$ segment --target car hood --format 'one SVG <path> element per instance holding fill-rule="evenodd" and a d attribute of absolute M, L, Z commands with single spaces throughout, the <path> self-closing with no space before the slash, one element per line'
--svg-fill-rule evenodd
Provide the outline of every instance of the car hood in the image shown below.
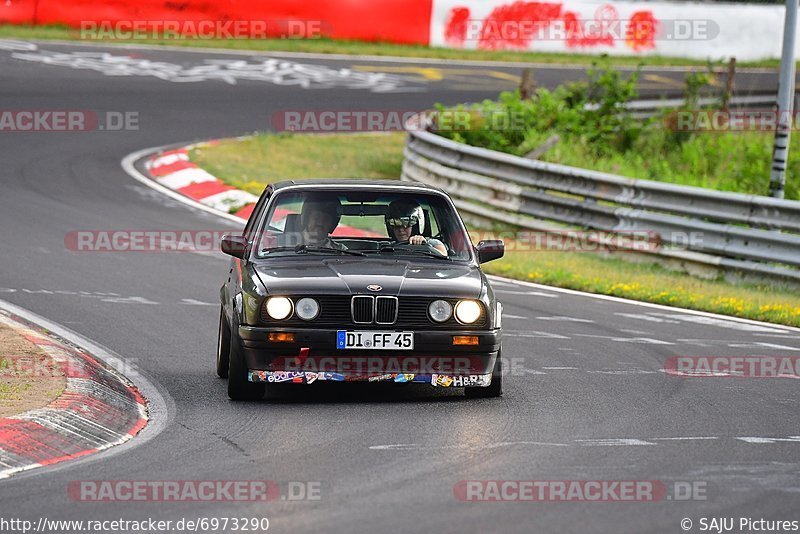
<path fill-rule="evenodd" d="M 255 271 L 270 294 L 368 294 L 418 296 L 435 296 L 461 298 L 479 298 L 482 288 L 482 272 L 474 265 L 410 261 L 402 259 L 364 258 L 323 258 L 312 256 L 307 259 L 293 258 L 278 258 L 254 264 Z M 382 291 L 370 292 L 366 287 L 373 284 L 381 285 Z"/>

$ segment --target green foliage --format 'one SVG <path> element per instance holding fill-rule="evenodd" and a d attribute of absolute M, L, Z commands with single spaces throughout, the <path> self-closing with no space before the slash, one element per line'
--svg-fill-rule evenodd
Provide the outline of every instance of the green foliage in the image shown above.
<path fill-rule="evenodd" d="M 588 147 L 599 157 L 631 149 L 643 131 L 643 124 L 633 119 L 623 106 L 637 96 L 638 71 L 625 79 L 617 70 L 610 68 L 608 58 L 603 57 L 600 61 L 595 61 L 589 70 L 587 82 L 565 84 L 552 91 L 539 88 L 531 99 L 522 99 L 518 91 L 502 93 L 497 101 L 486 100 L 477 104 L 446 109 L 442 106 L 436 106 L 440 113 L 452 112 L 466 114 L 469 118 L 468 124 L 460 128 L 445 128 L 444 121 L 440 121 L 439 133 L 454 140 L 519 155 L 523 155 L 536 147 L 541 140 L 555 133 Z"/>
<path fill-rule="evenodd" d="M 503 92 L 496 101 L 488 100 L 473 105 L 448 108 L 437 106 L 438 113 L 463 113 L 468 120 L 462 120 L 459 127 L 447 128 L 444 122 L 439 123 L 438 133 L 455 141 L 522 156 L 534 150 L 555 134 L 559 134 L 560 142 L 544 153 L 540 160 L 614 173 L 630 177 L 761 195 L 767 195 L 773 136 L 771 132 L 749 131 L 734 132 L 680 131 L 676 126 L 676 111 L 670 111 L 650 120 L 635 120 L 622 106 L 637 97 L 636 86 L 638 71 L 627 78 L 612 68 L 604 57 L 589 70 L 587 82 L 564 84 L 551 91 L 539 88 L 529 100 L 521 99 L 519 92 Z M 708 70 L 688 73 L 686 77 L 686 103 L 682 111 L 703 111 L 699 106 L 700 95 L 708 92 L 713 74 L 709 65 Z M 787 172 L 786 199 L 800 199 L 800 136 L 792 135 Z"/>

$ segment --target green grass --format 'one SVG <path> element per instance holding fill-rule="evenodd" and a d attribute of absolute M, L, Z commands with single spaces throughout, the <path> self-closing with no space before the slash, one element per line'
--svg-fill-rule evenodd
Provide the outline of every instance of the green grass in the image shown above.
<path fill-rule="evenodd" d="M 227 183 L 257 195 L 263 191 L 265 184 L 291 179 L 316 178 L 341 178 L 394 179 L 400 176 L 402 161 L 402 151 L 406 135 L 399 132 L 386 134 L 314 135 L 273 134 L 250 137 L 240 141 L 224 141 L 217 145 L 199 147 L 193 150 L 191 156 L 193 161 Z"/>
<path fill-rule="evenodd" d="M 615 296 L 795 326 L 800 326 L 800 295 L 779 286 L 741 284 L 737 286 L 721 280 L 706 280 L 671 271 L 657 265 L 634 263 L 614 257 L 610 258 L 594 253 L 556 252 L 517 252 L 511 247 L 505 258 L 484 265 L 487 272 L 521 280 Z M 228 183 L 259 194 L 267 183 L 289 178 L 330 177 L 362 177 L 394 179 L 399 178 L 404 134 L 317 135 L 309 134 L 262 134 L 243 140 L 228 140 L 192 151 L 190 159 Z"/>
<path fill-rule="evenodd" d="M 767 132 L 712 133 L 699 133 L 678 146 L 663 141 L 664 131 L 656 131 L 645 135 L 629 150 L 622 153 L 598 155 L 590 144 L 579 140 L 562 141 L 541 156 L 542 161 L 612 173 L 633 178 L 645 179 L 718 190 L 760 195 L 767 195 L 769 182 L 774 134 Z M 793 134 L 790 143 L 785 199 L 800 200 L 800 136 Z M 555 132 L 530 132 L 529 139 L 532 146 L 540 145 Z"/>
<path fill-rule="evenodd" d="M 667 270 L 655 264 L 634 263 L 621 259 L 604 257 L 599 254 L 551 251 L 534 252 L 511 252 L 500 260 L 486 265 L 485 270 L 491 273 L 517 279 L 560 287 L 654 303 L 712 312 L 763 321 L 796 326 L 800 326 L 800 294 L 772 286 L 736 285 L 720 280 L 706 280 Z"/>
<path fill-rule="evenodd" d="M 185 39 L 139 39 L 125 40 L 86 41 L 113 44 L 144 44 L 277 52 L 294 52 L 409 57 L 451 60 L 501 61 L 560 64 L 589 64 L 598 56 L 585 54 L 571 54 L 501 50 L 466 50 L 387 43 L 371 43 L 355 41 L 323 39 L 271 39 L 257 40 L 235 39 L 211 39 L 207 40 Z M 64 26 L 50 26 L 0 25 L 0 38 L 51 40 L 79 40 L 78 31 Z M 706 61 L 658 56 L 612 56 L 613 64 L 621 66 L 707 66 Z M 778 67 L 779 60 L 764 60 L 752 62 L 738 62 L 740 67 Z"/>

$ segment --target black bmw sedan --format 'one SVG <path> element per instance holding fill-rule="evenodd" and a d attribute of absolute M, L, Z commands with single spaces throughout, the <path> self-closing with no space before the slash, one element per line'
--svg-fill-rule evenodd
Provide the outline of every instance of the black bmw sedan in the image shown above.
<path fill-rule="evenodd" d="M 502 395 L 501 306 L 479 264 L 501 257 L 504 251 L 503 241 L 482 241 L 474 247 L 450 197 L 440 189 L 412 182 L 351 180 L 308 180 L 282 182 L 266 187 L 241 235 L 224 235 L 221 250 L 232 257 L 227 278 L 220 291 L 221 305 L 216 365 L 218 376 L 228 379 L 228 396 L 236 401 L 262 398 L 269 383 L 311 384 L 324 381 L 352 381 L 424 383 L 434 387 L 463 387 L 467 396 L 494 397 Z"/>

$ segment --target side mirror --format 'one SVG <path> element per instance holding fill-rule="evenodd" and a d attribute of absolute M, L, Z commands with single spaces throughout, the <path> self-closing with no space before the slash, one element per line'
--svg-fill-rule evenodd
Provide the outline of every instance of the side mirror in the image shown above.
<path fill-rule="evenodd" d="M 503 257 L 504 253 L 504 242 L 501 240 L 485 240 L 478 243 L 476 250 L 478 257 L 479 263 L 485 263 Z"/>
<path fill-rule="evenodd" d="M 247 246 L 247 241 L 245 237 L 241 235 L 235 235 L 225 234 L 221 240 L 221 249 L 223 253 L 243 260 Z"/>

